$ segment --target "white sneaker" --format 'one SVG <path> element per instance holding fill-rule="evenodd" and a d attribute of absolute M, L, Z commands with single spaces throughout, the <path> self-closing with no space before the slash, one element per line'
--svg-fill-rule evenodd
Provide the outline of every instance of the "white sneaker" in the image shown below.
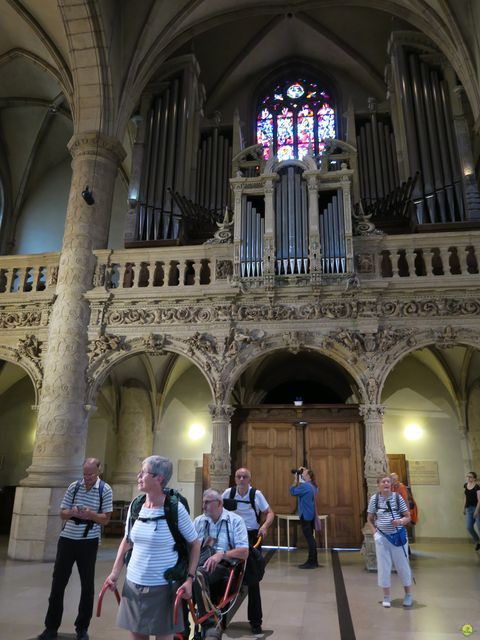
<path fill-rule="evenodd" d="M 385 608 L 391 608 L 391 603 L 390 599 L 384 599 L 382 603 L 382 606 Z"/>

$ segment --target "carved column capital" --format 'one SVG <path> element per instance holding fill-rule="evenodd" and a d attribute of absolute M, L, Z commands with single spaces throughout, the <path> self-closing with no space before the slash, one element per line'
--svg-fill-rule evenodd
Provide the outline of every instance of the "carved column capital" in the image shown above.
<path fill-rule="evenodd" d="M 67 146 L 73 158 L 75 159 L 81 156 L 97 156 L 109 160 L 119 165 L 125 159 L 126 153 L 120 141 L 116 138 L 104 135 L 99 132 L 92 131 L 73 135 Z"/>

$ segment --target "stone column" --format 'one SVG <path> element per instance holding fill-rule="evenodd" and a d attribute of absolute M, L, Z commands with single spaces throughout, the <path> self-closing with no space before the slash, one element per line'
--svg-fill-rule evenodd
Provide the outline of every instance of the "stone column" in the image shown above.
<path fill-rule="evenodd" d="M 117 452 L 115 469 L 112 480 L 115 499 L 120 500 L 130 501 L 137 492 L 137 473 L 141 467 L 142 461 L 148 456 L 152 454 L 153 435 L 152 428 L 152 417 L 150 409 L 151 404 L 149 400 L 147 391 L 136 383 L 132 381 L 129 385 L 122 387 L 118 434 L 117 439 Z"/>
<path fill-rule="evenodd" d="M 367 483 L 368 493 L 368 498 L 377 491 L 377 478 L 379 474 L 387 472 L 388 468 L 383 436 L 383 422 L 384 406 L 375 404 L 359 405 L 359 411 L 364 420 L 366 441 L 365 452 L 365 478 Z M 363 531 L 364 535 L 364 539 L 363 552 L 365 557 L 366 569 L 370 571 L 376 571 L 376 560 L 375 545 L 369 527 L 365 526 Z"/>
<path fill-rule="evenodd" d="M 60 528 L 59 503 L 68 483 L 81 476 L 81 468 L 85 453 L 89 409 L 85 405 L 87 383 L 89 306 L 83 294 L 91 288 L 95 265 L 94 249 L 104 248 L 107 242 L 114 186 L 118 166 L 125 154 L 118 140 L 94 132 L 75 135 L 68 145 L 72 156 L 72 176 L 58 276 L 56 295 L 49 324 L 48 348 L 44 363 L 45 372 L 38 416 L 36 438 L 31 465 L 16 494 L 8 556 L 20 559 L 50 559 L 54 557 L 57 534 Z M 88 185 L 93 194 L 94 204 L 90 206 L 83 200 L 82 193 Z"/>
<path fill-rule="evenodd" d="M 221 492 L 229 485 L 231 466 L 228 438 L 228 432 L 230 425 L 230 420 L 234 410 L 230 405 L 222 404 L 210 404 L 209 407 L 212 423 L 212 442 L 210 462 L 210 483 L 211 487 Z"/>

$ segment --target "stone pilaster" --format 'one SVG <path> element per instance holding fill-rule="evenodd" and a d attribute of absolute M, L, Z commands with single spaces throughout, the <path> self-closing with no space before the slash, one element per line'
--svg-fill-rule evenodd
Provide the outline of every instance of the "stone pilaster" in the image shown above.
<path fill-rule="evenodd" d="M 212 423 L 212 442 L 210 462 L 210 484 L 212 488 L 222 492 L 229 484 L 231 465 L 228 438 L 231 417 L 234 411 L 232 406 L 224 404 L 210 404 L 209 407 Z"/>
<path fill-rule="evenodd" d="M 72 156 L 72 176 L 58 276 L 55 301 L 49 325 L 48 348 L 44 363 L 45 374 L 39 405 L 36 438 L 31 465 L 27 471 L 28 475 L 21 482 L 23 488 L 16 500 L 16 528 L 12 531 L 9 552 L 12 558 L 21 556 L 15 551 L 23 535 L 30 541 L 29 550 L 25 548 L 21 557 L 33 559 L 46 559 L 45 548 L 41 549 L 40 540 L 31 540 L 30 532 L 37 528 L 31 517 L 29 488 L 65 488 L 68 483 L 81 475 L 81 466 L 85 455 L 88 409 L 85 405 L 86 391 L 86 371 L 88 363 L 88 328 L 90 308 L 83 295 L 91 286 L 95 266 L 94 249 L 104 248 L 107 242 L 114 186 L 118 165 L 125 155 L 118 140 L 93 132 L 74 136 L 68 145 Z M 54 500 L 44 491 L 40 502 L 35 502 L 36 517 L 55 518 L 55 527 L 60 528 L 58 496 Z M 81 195 L 88 185 L 93 195 L 94 204 L 88 205 Z M 42 529 L 50 530 L 48 524 Z"/>
<path fill-rule="evenodd" d="M 365 478 L 367 483 L 368 493 L 368 499 L 377 489 L 377 477 L 382 473 L 387 473 L 388 467 L 383 436 L 383 422 L 384 406 L 375 404 L 359 405 L 360 413 L 364 420 L 366 441 L 365 452 Z M 364 536 L 363 552 L 365 557 L 366 569 L 370 571 L 376 571 L 376 560 L 375 545 L 369 527 L 365 526 L 363 530 Z"/>
<path fill-rule="evenodd" d="M 126 386 L 122 388 L 121 409 L 119 419 L 119 426 L 117 440 L 117 453 L 115 469 L 112 480 L 115 500 L 130 500 L 137 491 L 137 473 L 141 466 L 142 461 L 148 456 L 152 454 L 153 435 L 152 430 L 152 420 L 148 395 L 145 389 L 132 386 Z"/>

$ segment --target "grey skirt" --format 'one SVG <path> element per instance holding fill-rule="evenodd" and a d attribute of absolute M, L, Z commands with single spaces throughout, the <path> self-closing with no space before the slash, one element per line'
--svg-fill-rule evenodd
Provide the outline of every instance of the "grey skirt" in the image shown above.
<path fill-rule="evenodd" d="M 142 586 L 125 579 L 120 606 L 117 617 L 117 625 L 122 628 L 138 634 L 151 635 L 167 635 L 184 630 L 183 613 L 183 607 L 179 606 L 178 625 L 173 625 L 173 610 L 178 584 L 147 587 Z"/>

